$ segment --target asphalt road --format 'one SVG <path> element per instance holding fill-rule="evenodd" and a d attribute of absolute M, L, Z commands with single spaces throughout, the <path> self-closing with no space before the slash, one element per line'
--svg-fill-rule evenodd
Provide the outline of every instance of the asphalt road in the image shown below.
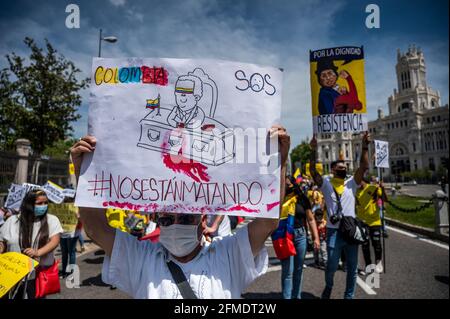
<path fill-rule="evenodd" d="M 449 252 L 448 245 L 418 237 L 400 230 L 389 228 L 389 236 L 386 240 L 386 274 L 381 274 L 379 288 L 372 288 L 364 282 L 365 278 L 359 277 L 355 298 L 362 299 L 374 298 L 379 299 L 409 299 L 413 298 L 438 299 L 449 299 Z M 101 281 L 101 268 L 104 255 L 102 250 L 91 243 L 90 251 L 78 257 L 77 262 L 80 269 L 80 288 L 66 288 L 65 281 L 61 280 L 62 292 L 59 294 L 48 297 L 52 299 L 68 298 L 99 299 L 107 299 L 130 298 L 119 290 L 113 290 Z M 268 272 L 253 282 L 243 294 L 244 298 L 266 299 L 271 298 L 281 298 L 281 269 L 279 261 L 275 256 L 270 239 L 265 244 L 269 251 L 270 263 Z M 307 259 L 308 268 L 304 269 L 303 290 L 302 299 L 318 299 L 324 286 L 324 271 L 312 266 L 313 259 Z M 335 287 L 332 294 L 332 298 L 342 299 L 345 287 L 345 272 L 337 271 L 335 278 Z M 360 253 L 360 265 L 363 265 L 361 251 Z"/>

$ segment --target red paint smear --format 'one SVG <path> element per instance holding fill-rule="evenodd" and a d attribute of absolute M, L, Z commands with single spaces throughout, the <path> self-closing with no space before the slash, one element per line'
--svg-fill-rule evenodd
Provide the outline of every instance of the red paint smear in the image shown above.
<path fill-rule="evenodd" d="M 186 158 L 180 155 L 163 154 L 163 162 L 165 166 L 175 172 L 183 173 L 191 178 L 197 182 L 209 182 L 210 178 L 207 172 L 207 167 L 204 165 L 195 161 Z"/>
<path fill-rule="evenodd" d="M 252 212 L 257 213 L 261 212 L 257 209 L 251 209 L 246 207 L 239 204 L 229 208 L 220 208 L 217 210 L 221 211 L 225 211 L 229 212 L 236 211 L 242 211 L 252 213 Z"/>
<path fill-rule="evenodd" d="M 139 205 L 141 204 L 134 204 L 126 202 L 120 203 L 122 202 L 114 201 L 110 201 L 108 202 L 103 202 L 103 207 L 114 207 L 127 210 L 131 210 L 148 212 L 149 210 L 153 211 L 157 211 L 158 205 L 153 203 L 151 204 Z"/>
<path fill-rule="evenodd" d="M 272 194 L 273 194 L 277 191 L 275 189 L 271 189 L 270 192 Z"/>
<path fill-rule="evenodd" d="M 277 202 L 271 203 L 266 205 L 267 207 L 267 211 L 269 211 L 273 209 L 275 207 L 279 205 L 279 201 Z"/>
<path fill-rule="evenodd" d="M 182 151 L 185 143 L 183 139 L 182 146 L 177 155 L 173 155 L 168 153 L 164 153 L 162 157 L 164 165 L 168 168 L 175 172 L 182 173 L 193 179 L 196 182 L 210 182 L 210 177 L 207 172 L 207 166 L 195 161 L 182 156 Z M 170 135 L 165 138 L 161 146 L 165 150 L 168 146 L 168 140 L 170 137 Z M 179 131 L 180 129 L 175 130 Z"/>

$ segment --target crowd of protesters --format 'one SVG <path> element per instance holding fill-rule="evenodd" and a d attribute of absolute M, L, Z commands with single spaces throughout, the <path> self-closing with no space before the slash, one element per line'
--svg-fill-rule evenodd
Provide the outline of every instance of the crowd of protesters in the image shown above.
<path fill-rule="evenodd" d="M 281 198 L 280 220 L 258 218 L 232 234 L 239 218 L 233 216 L 156 213 L 146 214 L 118 209 L 101 209 L 81 208 L 76 211 L 77 225 L 69 229 L 63 228 L 57 217 L 48 213 L 48 198 L 42 190 L 31 191 L 26 195 L 19 212 L 2 208 L 0 216 L 0 253 L 16 251 L 40 260 L 40 267 L 50 267 L 55 263 L 54 252 L 60 244 L 62 257 L 61 278 L 68 276 L 68 265 L 75 264 L 76 247 L 78 240 L 84 252 L 83 226 L 87 233 L 106 253 L 102 274 L 103 281 L 138 298 L 239 298 L 244 288 L 267 269 L 267 252 L 264 247 L 265 240 L 271 235 L 277 255 L 281 260 L 281 274 L 282 296 L 286 299 L 300 299 L 302 292 L 303 273 L 307 252 L 312 251 L 314 258 L 314 265 L 325 272 L 325 286 L 321 298 L 326 299 L 331 297 L 335 274 L 342 259 L 346 262 L 343 268 L 347 273 L 346 286 L 344 298 L 353 299 L 358 271 L 358 256 L 359 245 L 346 240 L 340 231 L 340 224 L 345 216 L 360 220 L 368 235 L 366 240 L 361 244 L 365 264 L 359 271 L 360 275 L 383 272 L 381 239 L 383 235 L 381 214 L 386 197 L 383 184 L 374 177 L 367 179 L 369 135 L 364 134 L 360 165 L 352 176 L 348 174 L 347 167 L 343 159 L 331 163 L 331 174 L 322 176 L 316 169 L 316 139 L 311 140 L 310 171 L 294 177 L 286 174 L 286 159 L 289 146 L 289 137 L 283 127 L 273 127 L 272 131 L 278 135 L 282 153 Z M 94 151 L 96 140 L 88 135 L 72 147 L 72 158 L 78 175 L 83 153 Z M 190 275 L 191 289 L 180 286 L 180 271 Z M 28 298 L 33 298 L 35 284 L 31 276 L 26 286 Z M 375 264 L 372 264 L 370 246 L 374 249 Z M 280 239 L 280 230 L 291 234 Z M 277 244 L 281 240 L 285 243 L 290 240 L 290 245 Z M 175 280 L 163 281 L 171 276 Z"/>
<path fill-rule="evenodd" d="M 337 160 L 331 164 L 331 174 L 323 177 L 316 169 L 316 156 L 317 142 L 314 137 L 310 144 L 311 148 L 310 171 L 304 175 L 286 176 L 286 196 L 283 207 L 287 209 L 290 207 L 294 216 L 292 244 L 293 248 L 286 258 L 283 253 L 277 251 L 279 245 L 275 242 L 279 236 L 272 236 L 277 254 L 281 260 L 282 270 L 281 278 L 283 298 L 290 299 L 301 298 L 303 272 L 305 256 L 307 249 L 307 234 L 310 233 L 315 267 L 325 270 L 325 287 L 321 295 L 322 299 L 330 299 L 334 282 L 334 275 L 340 264 L 347 275 L 344 298 L 349 299 L 353 298 L 358 273 L 364 276 L 374 272 L 379 273 L 383 272 L 381 239 L 383 235 L 382 228 L 382 213 L 386 195 L 383 184 L 374 176 L 368 179 L 368 149 L 370 141 L 369 135 L 366 133 L 363 138 L 362 154 L 360 164 L 353 176 L 349 174 L 344 160 Z M 359 245 L 352 242 L 348 242 L 341 233 L 340 224 L 343 216 L 349 216 L 359 221 L 368 235 L 366 240 Z M 358 253 L 361 245 L 364 258 L 364 266 L 358 269 Z M 372 263 L 370 244 L 373 248 L 376 263 Z M 286 244 L 281 247 L 287 251 L 290 244 Z M 279 230 L 284 226 L 280 221 Z M 290 205 L 295 198 L 295 205 Z M 284 240 L 290 240 L 288 235 Z"/>

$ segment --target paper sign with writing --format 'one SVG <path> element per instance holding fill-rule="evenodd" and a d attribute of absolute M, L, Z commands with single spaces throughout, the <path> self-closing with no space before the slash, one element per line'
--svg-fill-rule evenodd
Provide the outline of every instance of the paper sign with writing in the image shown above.
<path fill-rule="evenodd" d="M 375 140 L 374 139 L 375 151 L 375 165 L 376 167 L 385 168 L 389 168 L 389 143 L 385 141 Z"/>
<path fill-rule="evenodd" d="M 276 138 L 269 139 L 267 132 L 272 125 L 280 122 L 282 83 L 282 72 L 277 68 L 234 62 L 209 60 L 130 58 L 126 59 L 97 59 L 93 60 L 89 121 L 89 133 L 95 136 L 97 140 L 95 152 L 84 157 L 76 198 L 76 205 L 91 207 L 115 207 L 146 212 L 213 213 L 277 218 L 279 213 L 279 157 Z"/>
<path fill-rule="evenodd" d="M 25 187 L 26 191 L 25 192 L 27 193 L 32 190 L 42 189 L 42 186 L 36 184 L 28 183 L 23 183 L 22 186 Z"/>
<path fill-rule="evenodd" d="M 365 93 L 364 68 L 364 56 L 363 47 L 336 47 L 332 48 L 310 51 L 310 75 L 312 99 L 313 129 L 315 134 L 320 133 L 351 132 L 359 132 L 367 130 L 367 123 Z"/>
<path fill-rule="evenodd" d="M 0 298 L 6 294 L 12 288 L 23 278 L 33 270 L 38 264 L 38 262 L 23 254 L 16 252 L 8 252 L 6 253 L 0 254 Z"/>
<path fill-rule="evenodd" d="M 59 204 L 63 202 L 64 198 L 64 189 L 58 185 L 50 181 L 49 181 L 44 185 L 43 184 L 42 188 L 45 192 L 46 193 L 49 200 L 55 203 Z"/>
<path fill-rule="evenodd" d="M 10 188 L 8 190 L 8 194 L 5 205 L 6 208 L 15 209 L 19 210 L 26 193 L 26 187 L 23 186 L 18 184 L 11 184 Z"/>
<path fill-rule="evenodd" d="M 72 189 L 64 189 L 62 193 L 62 194 L 64 197 L 73 198 L 75 197 L 76 191 Z"/>

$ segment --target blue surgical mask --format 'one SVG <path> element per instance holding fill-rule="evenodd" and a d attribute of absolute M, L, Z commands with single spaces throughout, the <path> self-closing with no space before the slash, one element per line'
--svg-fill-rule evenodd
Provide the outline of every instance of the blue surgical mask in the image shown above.
<path fill-rule="evenodd" d="M 34 209 L 34 213 L 36 217 L 44 215 L 47 211 L 48 207 L 48 205 L 41 205 L 39 206 L 35 206 Z"/>

